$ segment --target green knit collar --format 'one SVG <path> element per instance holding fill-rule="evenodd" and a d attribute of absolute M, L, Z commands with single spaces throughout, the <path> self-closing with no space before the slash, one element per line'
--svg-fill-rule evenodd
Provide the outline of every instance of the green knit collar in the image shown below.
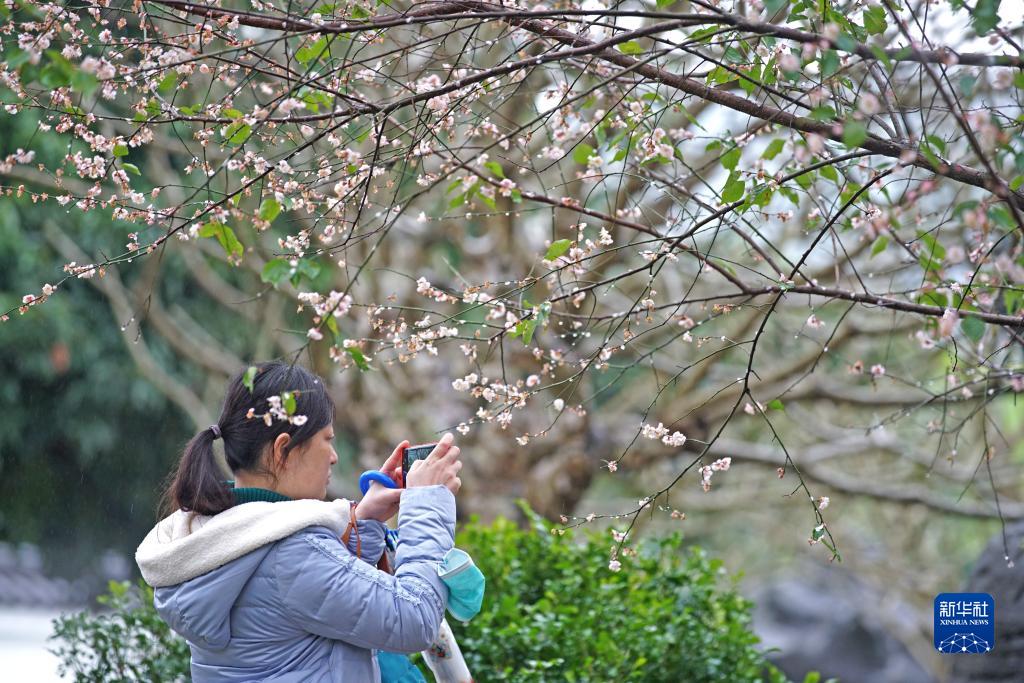
<path fill-rule="evenodd" d="M 236 488 L 233 481 L 228 481 L 227 483 L 231 490 L 236 505 L 252 502 L 281 502 L 293 500 L 291 498 L 272 490 L 254 487 L 248 487 Z"/>

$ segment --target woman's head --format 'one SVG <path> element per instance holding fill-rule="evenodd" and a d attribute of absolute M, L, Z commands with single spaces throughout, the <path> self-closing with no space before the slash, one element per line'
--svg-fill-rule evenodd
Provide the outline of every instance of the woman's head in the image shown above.
<path fill-rule="evenodd" d="M 291 497 L 323 497 L 331 464 L 337 459 L 332 446 L 335 406 L 322 379 L 302 367 L 277 361 L 257 364 L 255 374 L 251 376 L 251 391 L 247 383 L 247 369 L 240 372 L 231 380 L 217 424 L 198 433 L 186 446 L 177 471 L 165 497 L 168 507 L 209 515 L 216 514 L 232 506 L 233 497 L 223 482 L 223 474 L 214 457 L 213 442 L 220 436 L 223 440 L 227 465 L 234 474 L 264 475 L 281 482 L 285 490 L 277 489 Z"/>

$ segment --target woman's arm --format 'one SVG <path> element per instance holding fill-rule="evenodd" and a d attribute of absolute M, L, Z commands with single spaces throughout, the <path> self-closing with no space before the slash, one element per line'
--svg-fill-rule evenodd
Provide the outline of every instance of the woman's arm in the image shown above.
<path fill-rule="evenodd" d="M 285 613 L 298 627 L 315 634 L 348 642 L 361 647 L 403 652 L 415 652 L 427 648 L 436 636 L 447 601 L 447 589 L 437 576 L 436 566 L 454 545 L 455 497 L 446 487 L 438 485 L 412 488 L 403 491 L 399 523 L 401 539 L 396 558 L 396 572 L 393 576 L 375 569 L 356 559 L 328 529 L 316 527 L 295 535 L 281 542 L 275 562 L 275 574 Z"/>

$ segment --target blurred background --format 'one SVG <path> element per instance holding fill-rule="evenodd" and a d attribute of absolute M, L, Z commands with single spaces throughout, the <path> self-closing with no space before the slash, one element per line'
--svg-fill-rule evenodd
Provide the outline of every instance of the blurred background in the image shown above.
<path fill-rule="evenodd" d="M 228 376 L 246 361 L 275 355 L 278 329 L 293 324 L 288 304 L 272 294 L 250 301 L 226 282 L 231 275 L 217 257 L 198 253 L 153 259 L 120 276 L 108 275 L 111 292 L 79 283 L 14 324 L 0 325 L 0 455 L 0 659 L 37 679 L 56 662 L 44 652 L 50 617 L 88 606 L 109 580 L 135 577 L 134 548 L 155 521 L 159 494 L 187 439 L 215 418 Z M 928 681 L 944 675 L 943 662 L 931 649 L 932 600 L 939 591 L 995 589 L 967 579 L 1001 523 L 987 507 L 955 503 L 977 461 L 940 488 L 925 474 L 917 486 L 886 487 L 890 463 L 859 464 L 850 471 L 875 481 L 885 497 L 859 495 L 856 488 L 815 486 L 840 514 L 830 523 L 843 557 L 839 563 L 807 542 L 812 521 L 788 479 L 778 479 L 774 462 L 737 461 L 708 494 L 694 484 L 673 491 L 665 505 L 686 513 L 682 520 L 660 512 L 638 518 L 644 535 L 682 529 L 688 543 L 701 544 L 743 575 L 743 591 L 756 602 L 755 625 L 766 646 L 780 648 L 777 660 L 794 678 L 814 669 L 849 680 Z M 522 496 L 549 516 L 622 513 L 675 474 L 682 461 L 665 458 L 628 462 L 612 477 L 601 462 L 612 457 L 611 445 L 635 429 L 640 414 L 607 410 L 563 417 L 549 438 L 523 450 L 492 425 L 460 438 L 468 465 L 459 515 L 517 515 L 513 500 Z M 404 364 L 375 374 L 336 374 L 338 462 L 332 495 L 353 496 L 359 471 L 378 465 L 400 439 L 428 442 L 466 418 L 468 403 L 432 365 Z M 58 269 L 67 255 L 47 223 L 67 222 L 63 211 L 5 198 L 0 201 L 0 289 L 7 297 L 24 281 Z M 787 445 L 822 431 L 821 411 L 839 420 L 848 408 L 843 402 L 818 398 L 805 404 L 792 401 L 777 424 Z M 996 479 L 1024 462 L 1024 413 L 1017 395 L 992 402 L 991 416 L 1012 448 L 994 468 Z M 441 233 L 418 237 L 415 272 L 426 271 L 459 253 L 452 236 Z M 837 457 L 876 444 L 877 435 L 830 433 Z M 68 227 L 90 251 L 103 251 L 102 234 L 89 216 Z M 139 303 L 150 297 L 143 327 L 117 311 L 117 300 Z M 927 360 L 896 339 L 891 354 L 911 369 Z M 884 409 L 885 391 L 865 387 L 853 401 Z M 984 561 L 990 569 L 1004 567 L 1002 543 L 996 541 Z M 1020 562 L 1000 580 L 1005 588 L 1020 585 Z M 183 393 L 197 398 L 196 409 L 187 413 L 175 398 Z M 898 434 L 881 443 L 886 450 L 902 452 Z M 1019 548 L 1019 534 L 1011 524 L 1010 548 Z M 1007 511 L 1019 516 L 1015 502 L 1006 499 Z"/>
<path fill-rule="evenodd" d="M 109 580 L 135 579 L 134 549 L 156 520 L 160 493 L 187 440 L 216 420 L 227 380 L 257 360 L 294 357 L 326 378 L 338 405 L 333 496 L 354 497 L 359 472 L 378 465 L 403 438 L 421 444 L 456 429 L 466 464 L 459 517 L 522 519 L 519 498 L 554 523 L 631 530 L 631 539 L 680 531 L 742 576 L 741 590 L 755 602 L 754 627 L 777 666 L 798 681 L 811 670 L 846 681 L 899 682 L 1002 679 L 937 655 L 932 644 L 933 600 L 939 592 L 990 592 L 996 597 L 1000 670 L 1020 671 L 1024 570 L 1024 392 L 1021 327 L 1005 320 L 1024 308 L 1021 226 L 983 184 L 965 184 L 886 156 L 849 155 L 872 134 L 904 144 L 931 136 L 926 151 L 981 168 L 988 156 L 1009 184 L 1024 176 L 1020 68 L 963 66 L 950 78 L 985 146 L 980 159 L 962 129 L 968 120 L 950 111 L 914 63 L 887 64 L 883 79 L 873 61 L 797 45 L 789 55 L 804 72 L 789 79 L 777 64 L 776 44 L 736 47 L 691 27 L 665 29 L 663 65 L 768 107 L 782 88 L 796 99 L 822 99 L 860 130 L 840 136 L 784 128 L 666 87 L 655 79 L 571 59 L 526 70 L 450 106 L 460 124 L 446 131 L 443 114 L 401 111 L 380 148 L 357 123 L 307 148 L 290 122 L 244 135 L 175 118 L 117 158 L 131 166 L 133 189 L 168 210 L 185 234 L 194 190 L 225 201 L 240 179 L 226 160 L 242 148 L 268 157 L 301 147 L 290 163 L 310 181 L 300 193 L 284 171 L 226 210 L 245 247 L 195 234 L 145 254 L 165 228 L 53 200 L 57 194 L 88 195 L 90 179 L 54 173 L 83 143 L 50 127 L 69 113 L 38 104 L 49 89 L 80 86 L 56 56 L 16 67 L 38 101 L 0 119 L 0 311 L 17 311 L 27 294 L 61 280 L 58 290 L 0 324 L 0 662 L 20 680 L 56 678 L 56 661 L 46 650 L 51 618 L 92 607 Z M 365 43 L 351 90 L 370 103 L 397 101 L 408 85 L 435 72 L 463 76 L 461 58 L 482 69 L 554 49 L 536 36 L 523 42 L 492 22 L 468 28 L 426 26 Z M 174 76 L 148 85 L 153 100 L 94 102 L 107 138 L 153 133 L 133 115 L 219 114 L 224 77 L 190 74 L 191 91 Z M 345 164 L 312 178 L 340 144 L 358 160 L 380 152 L 384 173 L 356 209 L 306 211 L 291 199 L 354 174 Z M 1020 3 L 1003 2 L 1009 32 L 992 36 L 956 2 L 914 29 L 961 51 L 1004 52 L 1020 37 Z M 311 344 L 308 292 L 350 291 L 355 303 L 326 342 Z M 356 66 L 299 33 L 267 48 L 337 73 L 356 73 Z M 894 23 L 869 17 L 870 3 L 820 3 L 830 26 L 848 14 L 871 30 L 878 45 L 902 44 Z M 793 267 L 836 211 L 840 218 L 802 266 L 798 284 L 887 297 L 884 306 L 816 292 L 783 294 Z M 647 270 L 656 252 L 733 200 L 733 191 L 759 198 L 689 236 L 677 259 Z M 808 3 L 734 3 L 734 12 L 766 19 L 793 5 L 792 24 L 824 31 Z M 292 94 L 272 77 L 230 93 L 240 109 Z M 294 234 L 326 233 L 330 227 L 366 229 L 338 250 L 329 238 L 292 253 Z M 665 18 L 614 17 L 581 33 L 595 39 Z M 69 264 L 107 263 L 101 276 L 63 280 Z M 437 144 L 415 172 L 401 170 L 423 139 Z M 695 10 L 691 3 L 636 2 L 626 8 Z M 767 180 L 810 166 L 823 169 L 787 180 L 777 194 Z M 939 321 L 936 305 L 988 316 Z M 414 336 L 441 324 L 460 327 L 450 339 Z M 475 178 L 485 175 L 521 187 L 505 195 Z M 190 24 L 152 10 L 169 34 Z M 766 84 L 730 77 L 754 63 Z M 905 17 L 921 16 L 932 3 L 902 3 Z M 854 202 L 880 170 L 893 176 Z M 487 126 L 517 135 L 510 151 Z M 408 51 L 408 58 L 380 66 L 387 50 Z M 264 40 L 265 29 L 242 25 L 239 35 Z M 319 4 L 300 1 L 288 10 L 310 15 Z M 640 54 L 652 46 L 633 41 L 621 54 Z M 5 64 L 23 55 L 7 40 Z M 728 468 L 698 472 L 725 457 Z M 732 295 L 737 276 L 751 289 Z M 698 48 L 676 50 L 687 35 Z"/>

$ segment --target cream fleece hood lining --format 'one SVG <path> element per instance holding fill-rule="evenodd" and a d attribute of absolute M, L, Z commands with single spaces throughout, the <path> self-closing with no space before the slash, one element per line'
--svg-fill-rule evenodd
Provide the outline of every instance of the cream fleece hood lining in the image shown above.
<path fill-rule="evenodd" d="M 145 581 L 154 588 L 176 585 L 209 572 L 265 545 L 282 539 L 302 529 L 313 526 L 325 526 L 340 534 L 348 524 L 350 516 L 350 503 L 342 498 L 333 501 L 301 500 L 277 502 L 253 502 L 237 505 L 214 516 L 197 515 L 179 510 L 162 520 L 149 532 L 136 551 L 135 558 Z"/>

